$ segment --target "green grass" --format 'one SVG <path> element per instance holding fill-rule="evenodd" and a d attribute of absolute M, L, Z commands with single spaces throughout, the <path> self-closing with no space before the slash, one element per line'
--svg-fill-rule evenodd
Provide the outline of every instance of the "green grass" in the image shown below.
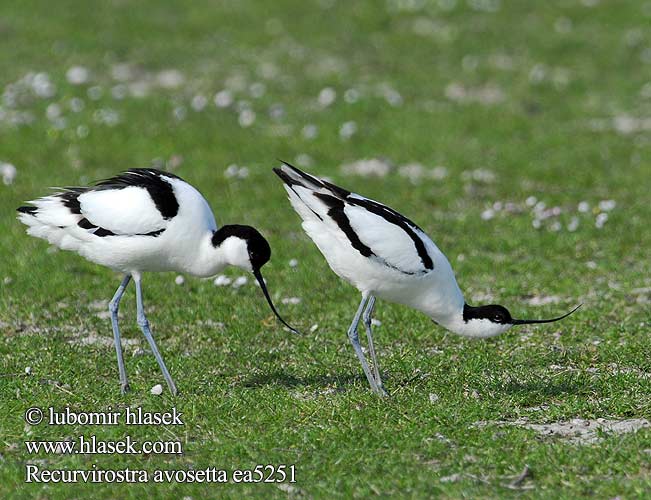
<path fill-rule="evenodd" d="M 29 72 L 47 72 L 57 94 L 44 100 L 24 91 L 12 108 L 7 91 L 0 112 L 0 160 L 17 166 L 17 178 L 0 192 L 0 498 L 18 498 L 237 498 L 496 497 L 561 498 L 645 498 L 651 490 L 651 430 L 605 437 L 598 443 L 578 445 L 515 426 L 474 426 L 477 421 L 512 421 L 524 416 L 536 424 L 583 418 L 651 418 L 651 349 L 649 341 L 650 154 L 651 11 L 647 2 L 550 1 L 540 5 L 511 1 L 340 2 L 332 1 L 125 2 L 31 1 L 0 3 L 0 83 L 5 89 Z M 160 349 L 181 392 L 178 397 L 150 395 L 150 387 L 163 381 L 152 355 L 131 356 L 145 342 L 135 324 L 133 289 L 125 296 L 121 315 L 126 357 L 132 392 L 121 397 L 111 343 L 79 344 L 91 334 L 110 340 L 110 321 L 98 314 L 97 301 L 109 301 L 120 277 L 67 252 L 47 252 L 47 243 L 26 236 L 14 208 L 55 186 L 89 183 L 133 166 L 164 165 L 175 155 L 183 158 L 175 172 L 201 189 L 222 223 L 247 223 L 259 228 L 271 243 L 274 256 L 263 272 L 284 316 L 307 334 L 296 337 L 277 327 L 257 287 L 223 288 L 188 276 L 184 286 L 174 285 L 174 274 L 146 275 L 144 286 L 150 321 Z M 470 302 L 497 301 L 523 317 L 552 316 L 582 301 L 585 307 L 562 323 L 514 330 L 492 341 L 470 341 L 444 332 L 415 311 L 379 301 L 375 338 L 389 399 L 373 397 L 344 333 L 358 303 L 358 293 L 334 275 L 301 227 L 271 169 L 278 158 L 294 161 L 303 153 L 313 160 L 308 169 L 398 209 L 420 224 L 446 253 Z M 259 464 L 296 464 L 296 483 L 290 489 L 271 484 L 23 484 L 27 461 L 48 469 L 225 469 L 252 468 Z M 185 426 L 26 426 L 22 415 L 31 406 L 93 411 L 140 406 L 152 412 L 176 408 L 184 414 Z M 26 454 L 24 440 L 76 438 L 95 434 L 102 439 L 181 440 L 183 456 Z M 399 165 L 414 162 L 447 168 L 447 177 L 413 184 L 395 169 L 385 178 L 346 177 L 338 166 L 366 157 L 384 157 Z M 113 98 L 111 68 L 118 63 L 131 63 L 141 84 L 163 69 L 176 69 L 186 77 L 182 86 L 168 90 L 153 84 L 145 97 Z M 216 109 L 211 98 L 227 86 L 257 114 L 254 125 L 244 129 L 234 108 Z M 563 211 L 535 230 L 525 199 L 532 196 Z M 86 85 L 70 85 L 65 72 L 73 65 L 87 66 L 92 76 Z M 594 207 L 607 198 L 617 202 L 603 228 L 596 228 Z M 498 88 L 495 104 L 453 98 L 460 87 L 471 97 Z M 250 167 L 247 180 L 226 179 L 222 172 L 232 163 Z M 316 103 L 323 87 L 336 89 L 337 101 L 323 110 Z M 47 106 L 58 103 L 66 123 L 59 128 L 45 116 Z M 97 111 L 108 108 L 119 113 L 116 126 L 96 122 Z M 494 182 L 471 181 L 463 174 L 481 168 L 494 173 Z M 527 465 L 533 474 L 519 491 L 506 487 Z M 496 202 L 516 204 L 485 221 L 481 214 Z M 340 126 L 354 120 L 359 130 L 347 141 L 339 137 Z M 400 93 L 401 105 L 390 106 L 381 93 L 388 87 Z M 209 98 L 204 111 L 193 111 L 190 101 L 199 93 Z M 28 124 L 10 125 L 10 118 L 25 111 L 34 117 Z M 558 297 L 557 304 L 529 305 L 530 297 Z M 310 141 L 300 132 L 308 124 L 318 125 L 318 136 Z M 358 102 L 346 103 L 343 94 L 352 87 L 360 92 Z M 255 99 L 248 88 L 263 81 L 266 93 Z M 69 111 L 74 97 L 84 99 L 83 111 Z M 93 85 L 103 88 L 98 101 L 87 96 Z M 300 305 L 283 305 L 281 297 L 301 297 Z M 591 204 L 588 214 L 576 211 L 580 200 Z M 269 108 L 280 105 L 285 114 L 271 118 Z M 573 216 L 580 220 L 576 232 L 566 230 Z"/>

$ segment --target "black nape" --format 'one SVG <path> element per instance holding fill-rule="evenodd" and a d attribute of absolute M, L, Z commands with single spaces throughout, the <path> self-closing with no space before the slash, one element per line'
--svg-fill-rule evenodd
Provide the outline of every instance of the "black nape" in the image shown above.
<path fill-rule="evenodd" d="M 509 311 L 504 307 L 500 305 L 471 306 L 467 304 L 464 304 L 463 316 L 464 322 L 474 319 L 486 319 L 494 323 L 501 324 L 511 324 L 513 320 Z"/>
<path fill-rule="evenodd" d="M 225 225 L 213 233 L 212 243 L 215 248 L 219 247 L 224 241 L 230 237 L 235 237 L 240 239 L 246 241 L 250 260 L 254 269 L 258 269 L 267 262 L 269 261 L 271 254 L 271 249 L 265 238 L 254 228 L 250 226 L 233 224 L 235 225 Z"/>

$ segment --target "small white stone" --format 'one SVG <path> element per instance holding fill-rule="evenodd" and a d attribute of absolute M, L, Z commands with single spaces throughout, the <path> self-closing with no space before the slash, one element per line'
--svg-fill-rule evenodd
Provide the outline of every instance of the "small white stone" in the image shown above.
<path fill-rule="evenodd" d="M 312 124 L 308 124 L 303 127 L 302 132 L 302 136 L 306 139 L 310 140 L 316 138 L 318 134 L 318 129 L 317 125 Z"/>
<path fill-rule="evenodd" d="M 538 199 L 534 196 L 530 196 L 526 198 L 525 202 L 526 206 L 531 207 L 535 206 L 538 201 Z"/>
<path fill-rule="evenodd" d="M 249 92 L 252 98 L 260 98 L 265 94 L 266 90 L 266 86 L 264 83 L 260 82 L 255 82 L 249 86 Z"/>
<path fill-rule="evenodd" d="M 103 95 L 103 91 L 102 87 L 98 86 L 94 86 L 89 88 L 88 88 L 87 92 L 88 96 L 91 100 L 99 100 L 102 96 Z"/>
<path fill-rule="evenodd" d="M 85 102 L 80 98 L 75 97 L 70 100 L 69 104 L 70 110 L 76 113 L 80 112 L 84 109 L 85 105 Z"/>
<path fill-rule="evenodd" d="M 608 214 L 602 212 L 597 215 L 595 222 L 595 227 L 599 229 L 603 228 L 604 225 L 608 219 Z"/>
<path fill-rule="evenodd" d="M 232 280 L 228 277 L 224 275 L 218 275 L 214 280 L 213 282 L 215 286 L 227 286 L 231 284 Z"/>
<path fill-rule="evenodd" d="M 568 231 L 573 232 L 574 232 L 578 229 L 579 225 L 579 218 L 575 216 L 570 220 L 570 221 L 567 226 Z"/>
<path fill-rule="evenodd" d="M 536 229 L 538 229 L 540 228 L 542 224 L 540 220 L 538 219 L 534 219 L 532 222 L 532 226 Z"/>
<path fill-rule="evenodd" d="M 203 110 L 206 106 L 208 104 L 208 100 L 204 95 L 198 94 L 193 97 L 191 102 L 191 106 L 193 110 L 198 112 Z"/>
<path fill-rule="evenodd" d="M 315 323 L 315 324 L 312 325 L 309 330 L 311 334 L 312 333 L 315 332 L 319 327 L 319 325 Z"/>
<path fill-rule="evenodd" d="M 297 297 L 284 297 L 286 298 L 282 298 L 281 302 L 284 304 L 289 305 L 296 305 L 300 303 L 301 303 L 301 298 Z"/>
<path fill-rule="evenodd" d="M 611 210 L 615 208 L 616 204 L 616 200 L 601 200 L 598 205 L 599 209 L 603 212 L 606 212 Z"/>
<path fill-rule="evenodd" d="M 373 318 L 371 320 L 371 324 L 372 326 L 376 326 L 378 327 L 382 325 L 382 322 L 380 320 Z"/>
<path fill-rule="evenodd" d="M 301 153 L 296 156 L 295 161 L 295 162 L 297 166 L 306 168 L 312 166 L 313 162 L 313 160 L 311 156 L 305 153 Z"/>
<path fill-rule="evenodd" d="M 232 287 L 235 288 L 239 288 L 247 284 L 248 280 L 249 279 L 245 276 L 238 276 L 233 282 Z"/>
<path fill-rule="evenodd" d="M 174 69 L 167 69 L 159 72 L 156 78 L 158 85 L 164 88 L 171 89 L 178 88 L 184 83 L 185 79 L 184 75 L 178 70 Z"/>
<path fill-rule="evenodd" d="M 481 219 L 484 220 L 488 220 L 493 219 L 495 215 L 495 211 L 492 209 L 491 208 L 484 210 L 481 214 Z"/>
<path fill-rule="evenodd" d="M 295 268 L 298 266 L 298 260 L 296 259 L 290 259 L 289 264 L 290 267 Z"/>
<path fill-rule="evenodd" d="M 83 84 L 87 82 L 89 78 L 89 73 L 88 69 L 82 66 L 72 66 L 67 70 L 66 74 L 66 78 L 69 83 L 75 85 L 79 85 Z"/>
<path fill-rule="evenodd" d="M 435 403 L 440 399 L 438 395 L 434 393 L 430 393 L 429 395 L 429 399 L 430 403 Z"/>
<path fill-rule="evenodd" d="M 232 104 L 234 99 L 231 91 L 227 90 L 223 90 L 215 94 L 214 99 L 214 104 L 219 108 L 224 108 L 228 107 Z"/>
<path fill-rule="evenodd" d="M 25 374 L 30 375 L 32 371 L 32 368 L 30 366 L 26 366 L 24 370 Z"/>
<path fill-rule="evenodd" d="M 15 179 L 17 174 L 17 170 L 15 166 L 9 163 L 0 162 L 0 176 L 2 176 L 2 180 L 5 185 L 11 185 Z"/>
<path fill-rule="evenodd" d="M 341 138 L 346 140 L 353 136 L 357 132 L 358 128 L 356 122 L 352 121 L 347 121 L 342 124 L 339 131 L 339 134 Z"/>
<path fill-rule="evenodd" d="M 238 119 L 238 122 L 241 127 L 246 128 L 252 126 L 256 119 L 256 114 L 253 110 L 249 109 L 245 109 L 240 112 Z"/>
<path fill-rule="evenodd" d="M 354 88 L 350 88 L 345 91 L 344 96 L 345 103 L 352 104 L 359 100 L 360 94 L 358 90 Z"/>
<path fill-rule="evenodd" d="M 157 384 L 151 388 L 150 393 L 153 395 L 161 395 L 163 391 L 163 388 L 161 384 Z"/>
<path fill-rule="evenodd" d="M 185 278 L 181 275 L 177 275 L 175 278 L 175 284 L 181 286 L 179 285 L 183 285 L 185 282 Z"/>
<path fill-rule="evenodd" d="M 319 105 L 325 108 L 333 104 L 336 99 L 336 92 L 333 88 L 329 87 L 324 87 L 320 92 L 318 97 L 318 101 Z"/>
<path fill-rule="evenodd" d="M 590 206 L 588 202 L 586 201 L 582 201 L 578 203 L 577 210 L 582 213 L 586 213 L 590 210 Z"/>

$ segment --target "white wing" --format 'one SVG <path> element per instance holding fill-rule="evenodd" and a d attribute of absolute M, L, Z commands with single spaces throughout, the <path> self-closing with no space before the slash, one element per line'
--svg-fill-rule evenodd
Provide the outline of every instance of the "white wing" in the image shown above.
<path fill-rule="evenodd" d="M 435 257 L 439 251 L 429 237 L 412 222 L 389 207 L 351 192 L 305 173 L 285 163 L 283 167 L 275 170 L 284 182 L 292 204 L 304 221 L 319 222 L 344 234 L 352 247 L 366 257 L 376 259 L 384 265 L 407 274 L 425 274 L 433 270 Z"/>
<path fill-rule="evenodd" d="M 78 196 L 81 213 L 91 225 L 106 229 L 117 235 L 142 235 L 166 229 L 167 222 L 157 208 L 147 189 L 139 186 L 129 186 L 124 188 L 114 189 L 90 190 Z"/>

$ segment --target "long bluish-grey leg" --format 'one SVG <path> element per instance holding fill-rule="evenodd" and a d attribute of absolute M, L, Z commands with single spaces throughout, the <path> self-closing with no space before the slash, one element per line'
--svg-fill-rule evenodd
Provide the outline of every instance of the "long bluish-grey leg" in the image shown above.
<path fill-rule="evenodd" d="M 121 390 L 122 394 L 126 393 L 129 389 L 129 386 L 124 363 L 122 350 L 120 333 L 118 323 L 118 313 L 120 301 L 123 295 L 125 290 L 131 279 L 131 276 L 127 274 L 123 279 L 120 285 L 116 291 L 112 299 L 109 303 L 109 309 L 114 337 L 114 341 L 117 357 Z"/>
<path fill-rule="evenodd" d="M 177 389 L 174 382 L 171 377 L 159 352 L 151 332 L 148 321 L 145 315 L 142 296 L 141 281 L 141 275 L 134 273 L 133 276 L 136 288 L 137 310 L 137 321 L 152 350 L 170 390 L 173 395 L 177 395 Z"/>
<path fill-rule="evenodd" d="M 373 370 L 378 387 L 382 388 L 383 385 L 381 379 L 379 371 L 379 365 L 377 359 L 372 336 L 372 316 L 376 299 L 375 297 L 371 295 L 366 306 L 363 316 L 363 320 L 366 330 L 368 341 L 368 346 L 373 362 Z"/>
<path fill-rule="evenodd" d="M 372 374 L 362 351 L 357 330 L 364 308 L 368 299 L 368 296 L 363 294 L 360 304 L 352 322 L 348 330 L 348 336 L 354 349 L 356 354 L 359 359 L 370 386 L 375 393 L 382 396 L 386 395 L 385 391 L 378 386 Z"/>

